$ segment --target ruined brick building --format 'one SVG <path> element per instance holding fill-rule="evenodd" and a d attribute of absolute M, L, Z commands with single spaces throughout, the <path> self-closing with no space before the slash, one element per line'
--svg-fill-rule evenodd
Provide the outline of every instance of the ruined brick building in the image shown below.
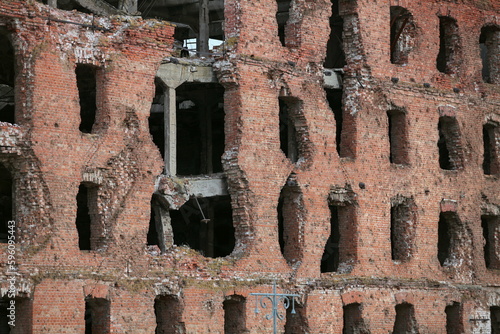
<path fill-rule="evenodd" d="M 496 0 L 94 0 L 0 0 L 0 333 L 272 333 L 273 323 L 251 293 L 284 292 L 296 294 L 294 309 L 278 305 L 284 319 L 278 321 L 278 333 L 500 333 L 500 2 Z M 15 327 L 9 327 L 10 304 L 15 302 Z M 213 39 L 224 43 L 212 48 Z"/>

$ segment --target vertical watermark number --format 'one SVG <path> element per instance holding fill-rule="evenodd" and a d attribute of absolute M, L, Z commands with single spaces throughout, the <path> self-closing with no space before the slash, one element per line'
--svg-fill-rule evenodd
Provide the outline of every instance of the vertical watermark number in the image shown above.
<path fill-rule="evenodd" d="M 8 289 L 7 296 L 9 299 L 9 303 L 7 308 L 7 312 L 8 324 L 13 327 L 15 326 L 16 316 L 16 312 L 15 297 L 17 293 L 16 284 L 18 274 L 19 276 L 16 260 L 16 237 L 15 233 L 16 227 L 16 222 L 12 220 L 8 222 L 8 235 L 7 258 L 7 269 L 6 273 L 7 275 Z"/>

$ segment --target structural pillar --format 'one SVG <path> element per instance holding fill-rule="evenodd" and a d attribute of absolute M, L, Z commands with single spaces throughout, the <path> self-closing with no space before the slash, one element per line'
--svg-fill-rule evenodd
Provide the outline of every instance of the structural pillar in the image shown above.
<path fill-rule="evenodd" d="M 209 8 L 208 3 L 209 5 L 209 0 L 199 0 L 199 35 L 197 41 L 197 50 L 199 56 L 206 56 L 209 51 Z"/>
<path fill-rule="evenodd" d="M 57 8 L 57 0 L 48 0 L 48 2 L 47 2 L 49 6 L 56 8 Z"/>
<path fill-rule="evenodd" d="M 176 175 L 176 147 L 177 141 L 176 110 L 176 93 L 175 88 L 171 86 L 167 86 L 165 89 L 164 112 L 164 142 L 165 152 L 164 156 L 165 160 L 165 173 L 172 176 Z"/>

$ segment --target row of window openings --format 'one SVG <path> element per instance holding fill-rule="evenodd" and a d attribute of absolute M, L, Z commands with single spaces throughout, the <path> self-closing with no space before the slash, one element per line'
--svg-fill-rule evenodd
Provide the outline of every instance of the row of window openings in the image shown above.
<path fill-rule="evenodd" d="M 185 333 L 185 325 L 182 319 L 182 304 L 176 296 L 168 295 L 157 296 L 154 302 L 154 310 L 156 321 L 155 333 Z M 85 327 L 85 334 L 92 334 L 109 333 L 111 324 L 110 309 L 111 304 L 108 299 L 88 297 L 85 300 L 85 311 L 84 315 Z M 239 295 L 231 295 L 223 302 L 224 318 L 224 334 L 233 334 L 246 332 L 246 298 Z M 364 320 L 361 303 L 353 303 L 343 306 L 343 334 L 366 333 L 371 332 Z M 395 306 L 395 318 L 393 328 L 393 333 L 418 333 L 418 328 L 414 307 L 411 303 L 403 302 Z M 286 311 L 286 316 L 284 328 L 284 333 L 306 333 L 308 329 L 303 306 L 296 302 L 294 312 L 290 306 Z M 446 334 L 457 334 L 464 332 L 463 321 L 463 313 L 461 303 L 453 302 L 445 307 L 446 321 Z M 8 322 L 9 307 L 10 303 L 8 299 L 1 299 L 0 304 L 0 333 L 10 334 L 12 328 Z M 500 306 L 490 306 L 490 324 L 491 334 L 500 333 Z M 16 322 L 21 323 L 23 315 L 31 314 L 25 307 L 30 307 L 30 301 L 26 298 L 16 300 L 16 305 L 20 311 L 20 306 L 24 306 L 25 312 L 17 312 Z M 24 321 L 25 327 L 28 321 Z"/>

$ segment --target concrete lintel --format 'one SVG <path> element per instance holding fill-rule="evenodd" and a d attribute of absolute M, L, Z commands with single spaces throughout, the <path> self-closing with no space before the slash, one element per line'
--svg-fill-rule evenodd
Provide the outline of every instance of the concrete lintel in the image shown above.
<path fill-rule="evenodd" d="M 218 82 L 212 67 L 211 65 L 206 65 L 177 63 L 165 63 L 161 64 L 156 76 L 168 87 L 175 88 L 186 82 L 214 83 Z"/>
<path fill-rule="evenodd" d="M 192 196 L 199 197 L 208 197 L 221 196 L 228 195 L 227 186 L 225 176 L 221 174 L 208 176 L 198 177 L 187 177 L 182 179 L 186 180 L 186 189 L 188 194 Z"/>
<path fill-rule="evenodd" d="M 323 71 L 324 83 L 324 87 L 330 89 L 341 89 L 342 87 L 342 76 L 343 72 L 342 69 L 329 69 L 325 68 Z"/>

